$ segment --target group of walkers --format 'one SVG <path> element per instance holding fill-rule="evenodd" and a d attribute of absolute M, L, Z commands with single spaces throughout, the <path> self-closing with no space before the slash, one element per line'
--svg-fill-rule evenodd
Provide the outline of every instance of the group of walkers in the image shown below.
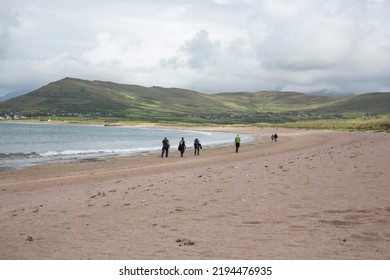
<path fill-rule="evenodd" d="M 168 154 L 170 146 L 169 139 L 168 141 L 167 137 L 164 137 L 163 141 L 162 139 L 162 150 L 161 157 L 168 157 Z M 180 141 L 178 146 L 178 150 L 180 153 L 180 154 L 182 158 L 187 147 L 186 146 L 185 140 L 183 136 Z M 199 155 L 200 149 L 202 149 L 202 146 L 198 138 L 197 137 L 194 141 L 194 155 Z"/>
<path fill-rule="evenodd" d="M 168 157 L 168 153 L 170 148 L 170 143 L 166 136 L 162 141 L 162 148 L 161 157 Z M 180 153 L 181 157 L 183 157 L 186 147 L 187 149 L 184 137 L 183 136 L 179 142 L 178 149 Z M 193 145 L 194 147 L 194 155 L 199 155 L 200 149 L 202 149 L 202 146 L 198 138 L 196 138 Z M 236 150 L 235 148 L 236 153 L 238 153 L 240 147 L 241 139 L 239 135 L 240 134 L 237 134 L 234 141 Z M 271 136 L 272 141 L 277 141 L 278 137 L 276 133 Z"/>
<path fill-rule="evenodd" d="M 168 155 L 170 147 L 170 143 L 166 136 L 162 141 L 162 148 L 161 157 L 168 157 Z M 202 144 L 200 142 L 198 138 L 196 138 L 193 143 L 194 149 L 194 155 L 199 155 L 202 148 Z M 178 149 L 180 153 L 181 157 L 183 157 L 186 147 L 187 149 L 184 137 L 183 136 L 179 142 Z M 237 133 L 237 135 L 235 138 L 236 152 L 237 153 L 240 146 L 241 141 L 240 137 Z"/>

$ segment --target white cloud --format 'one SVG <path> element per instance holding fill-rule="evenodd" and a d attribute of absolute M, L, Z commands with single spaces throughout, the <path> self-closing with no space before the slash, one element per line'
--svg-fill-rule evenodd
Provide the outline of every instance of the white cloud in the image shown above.
<path fill-rule="evenodd" d="M 0 0 L 0 95 L 19 88 L 34 88 L 67 76 L 153 86 L 184 87 L 206 92 L 271 90 L 326 91 L 359 93 L 370 91 L 390 91 L 390 83 L 388 78 L 390 55 L 390 0 L 331 0 L 327 1 L 313 0 L 245 0 L 196 0 L 182 1 L 172 0 L 152 1 L 98 0 L 70 1 L 24 0 L 10 1 Z"/>

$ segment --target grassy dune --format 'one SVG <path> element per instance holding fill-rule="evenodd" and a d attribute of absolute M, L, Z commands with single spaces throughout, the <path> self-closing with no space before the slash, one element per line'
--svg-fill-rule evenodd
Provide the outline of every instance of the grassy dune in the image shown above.
<path fill-rule="evenodd" d="M 390 132 L 390 115 L 382 115 L 374 117 L 367 118 L 345 119 L 331 119 L 311 121 L 307 121 L 291 122 L 279 125 L 283 127 L 294 128 L 319 129 L 342 130 L 350 131 L 357 130 L 368 130 L 379 131 Z"/>

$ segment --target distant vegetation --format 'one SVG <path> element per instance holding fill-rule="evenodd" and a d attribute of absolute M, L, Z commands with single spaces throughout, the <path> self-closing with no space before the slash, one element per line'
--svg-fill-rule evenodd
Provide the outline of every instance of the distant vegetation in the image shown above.
<path fill-rule="evenodd" d="M 0 115 L 2 119 L 11 118 L 33 118 L 42 120 L 49 119 L 73 121 L 99 121 L 111 123 L 118 121 L 122 123 L 155 123 L 172 124 L 259 125 L 263 124 L 293 127 L 343 129 L 369 129 L 389 131 L 390 93 L 370 93 L 353 96 L 315 96 L 294 92 L 275 92 L 271 91 L 207 94 L 179 88 L 145 87 L 134 85 L 128 85 L 99 81 L 92 81 L 69 78 L 65 78 L 24 95 L 0 102 Z"/>
<path fill-rule="evenodd" d="M 300 121 L 296 122 L 286 123 L 282 125 L 283 127 L 294 128 L 319 129 L 342 130 L 352 131 L 357 130 L 370 130 L 379 131 L 390 132 L 390 115 L 381 115 L 374 117 L 366 118 L 344 119 L 325 120 L 309 121 Z"/>

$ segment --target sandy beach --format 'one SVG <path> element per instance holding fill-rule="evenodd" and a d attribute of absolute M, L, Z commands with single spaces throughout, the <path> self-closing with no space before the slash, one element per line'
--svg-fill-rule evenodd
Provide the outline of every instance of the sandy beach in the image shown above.
<path fill-rule="evenodd" d="M 0 259 L 204 259 L 390 259 L 390 134 L 371 132 L 338 132 L 244 127 L 246 128 L 221 127 L 204 129 L 265 136 L 263 140 L 252 143 L 244 143 L 237 154 L 232 140 L 232 145 L 210 149 L 205 142 L 199 156 L 194 156 L 192 146 L 181 158 L 174 144 L 168 158 L 161 158 L 159 154 L 81 162 L 43 165 L 16 170 L 0 171 Z M 271 142 L 270 137 L 274 132 L 280 136 L 278 142 Z"/>

